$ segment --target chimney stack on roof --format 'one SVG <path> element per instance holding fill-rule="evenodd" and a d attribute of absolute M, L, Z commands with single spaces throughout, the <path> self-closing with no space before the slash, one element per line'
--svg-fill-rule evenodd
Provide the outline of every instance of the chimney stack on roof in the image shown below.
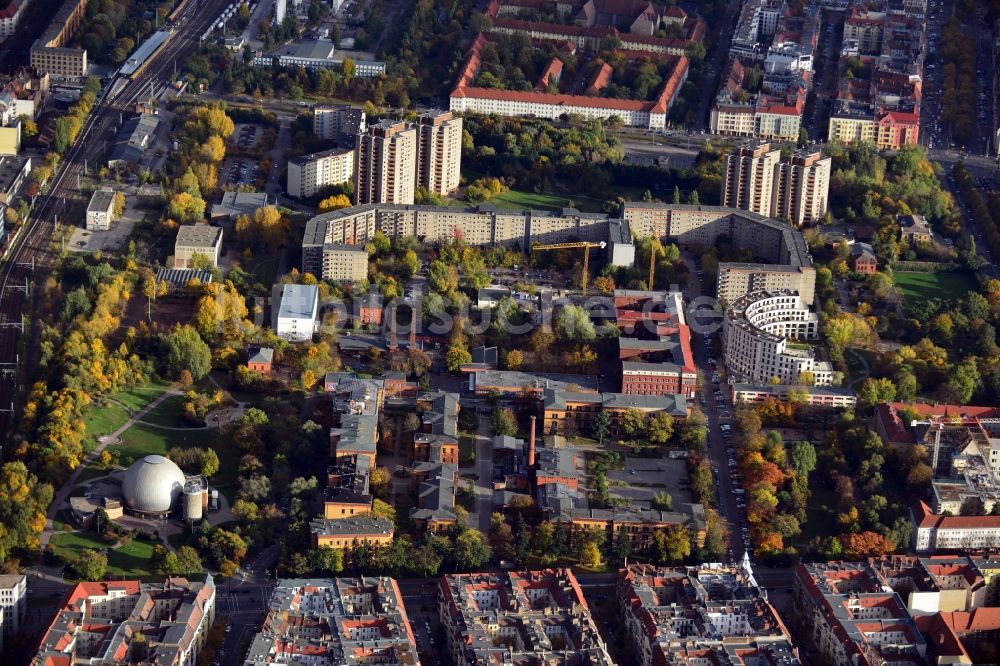
<path fill-rule="evenodd" d="M 535 465 L 535 450 L 536 444 L 535 440 L 536 436 L 536 416 L 532 415 L 530 425 L 530 431 L 528 447 L 527 464 L 529 468 L 533 468 Z"/>

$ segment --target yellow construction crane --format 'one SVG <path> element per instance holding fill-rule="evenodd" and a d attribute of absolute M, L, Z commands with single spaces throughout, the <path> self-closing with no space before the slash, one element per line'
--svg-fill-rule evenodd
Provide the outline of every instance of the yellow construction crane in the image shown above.
<path fill-rule="evenodd" d="M 596 248 L 604 249 L 607 245 L 605 241 L 599 242 L 574 242 L 549 244 L 545 245 L 537 244 L 532 246 L 532 251 L 542 251 L 566 249 L 584 249 L 584 259 L 581 280 L 581 289 L 584 295 L 586 295 L 589 276 L 589 253 L 591 249 Z"/>

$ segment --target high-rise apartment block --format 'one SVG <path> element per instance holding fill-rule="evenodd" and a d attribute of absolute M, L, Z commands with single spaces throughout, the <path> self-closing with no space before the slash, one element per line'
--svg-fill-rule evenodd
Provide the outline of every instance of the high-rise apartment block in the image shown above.
<path fill-rule="evenodd" d="M 386 120 L 369 127 L 367 132 L 359 136 L 355 153 L 355 182 L 356 204 L 384 203 L 412 204 L 414 199 L 418 145 L 418 133 L 415 127 L 406 122 Z"/>
<path fill-rule="evenodd" d="M 814 150 L 801 150 L 782 160 L 779 150 L 771 148 L 767 142 L 744 147 L 727 157 L 723 178 L 723 204 L 775 218 L 790 220 L 797 225 L 818 221 L 827 211 L 831 164 L 831 159 Z"/>
<path fill-rule="evenodd" d="M 460 179 L 463 122 L 461 118 L 457 118 L 450 112 L 432 110 L 419 117 L 417 124 L 419 135 L 419 148 L 417 164 L 417 184 L 434 193 L 444 196 L 458 188 Z"/>
<path fill-rule="evenodd" d="M 434 111 L 425 112 L 415 123 L 399 121 L 384 121 L 369 127 L 365 133 L 359 134 L 355 150 L 355 182 L 356 204 L 378 203 L 413 204 L 415 188 L 422 187 L 440 195 L 446 195 L 458 187 L 460 178 L 462 131 L 462 119 L 454 117 L 452 112 Z"/>
<path fill-rule="evenodd" d="M 313 108 L 313 131 L 318 137 L 329 140 L 336 140 L 339 147 L 353 147 L 358 134 L 366 131 L 366 114 L 362 109 L 344 105 L 338 106 L 320 105 Z"/>

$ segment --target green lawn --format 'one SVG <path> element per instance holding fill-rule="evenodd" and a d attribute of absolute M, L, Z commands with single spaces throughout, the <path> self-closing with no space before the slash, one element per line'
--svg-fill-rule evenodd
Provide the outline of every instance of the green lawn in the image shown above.
<path fill-rule="evenodd" d="M 475 441 L 474 435 L 461 434 L 459 438 L 459 467 L 470 467 L 474 465 L 476 460 Z"/>
<path fill-rule="evenodd" d="M 143 416 L 142 421 L 149 423 L 170 427 L 187 427 L 190 425 L 184 420 L 182 408 L 184 401 L 184 397 L 180 395 L 175 395 L 167 398 Z"/>
<path fill-rule="evenodd" d="M 50 540 L 56 555 L 64 561 L 69 562 L 76 558 L 83 549 L 104 549 L 109 545 L 91 532 L 61 532 L 52 536 Z"/>
<path fill-rule="evenodd" d="M 963 297 L 967 292 L 977 288 L 977 284 L 973 275 L 968 272 L 943 272 L 929 273 L 900 271 L 894 273 L 894 282 L 901 290 L 908 306 L 921 301 L 933 298 L 944 299 L 954 299 Z"/>
<path fill-rule="evenodd" d="M 109 434 L 124 425 L 131 415 L 128 411 L 137 412 L 163 392 L 168 384 L 158 381 L 154 381 L 112 395 L 107 398 L 104 404 L 94 404 L 89 407 L 84 416 L 84 422 L 88 435 L 92 438 L 91 443 L 96 443 L 97 438 Z"/>
<path fill-rule="evenodd" d="M 254 275 L 254 280 L 268 286 L 276 282 L 276 275 L 280 257 L 274 256 L 261 259 L 250 266 L 248 271 Z"/>
<path fill-rule="evenodd" d="M 151 575 L 148 564 L 153 548 L 153 544 L 144 540 L 133 539 L 129 543 L 108 552 L 108 573 L 115 576 L 133 577 Z M 57 556 L 67 562 L 71 562 L 85 549 L 101 550 L 110 548 L 110 546 L 91 532 L 70 532 L 53 535 L 51 542 Z"/>
<path fill-rule="evenodd" d="M 826 537 L 835 533 L 834 522 L 837 511 L 837 501 L 834 493 L 818 482 L 814 473 L 809 487 L 810 495 L 806 508 L 807 512 L 807 518 L 801 533 L 797 538 L 798 543 L 804 544 L 816 537 Z"/>
<path fill-rule="evenodd" d="M 556 210 L 570 206 L 571 198 L 545 193 L 538 193 L 515 190 L 510 190 L 488 200 L 487 203 L 502 208 Z M 593 210 L 595 200 L 587 198 L 572 199 L 572 205 L 585 210 Z"/>

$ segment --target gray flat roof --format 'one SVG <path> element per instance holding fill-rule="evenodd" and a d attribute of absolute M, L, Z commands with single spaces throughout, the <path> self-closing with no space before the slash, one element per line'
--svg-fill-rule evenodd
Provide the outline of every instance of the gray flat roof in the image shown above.
<path fill-rule="evenodd" d="M 222 229 L 218 227 L 214 227 L 207 224 L 193 224 L 179 226 L 175 246 L 176 247 L 192 247 L 201 249 L 214 248 L 220 243 L 222 234 Z"/>
<path fill-rule="evenodd" d="M 112 207 L 115 195 L 114 191 L 101 189 L 94 192 L 88 205 L 87 212 L 106 212 Z"/>

